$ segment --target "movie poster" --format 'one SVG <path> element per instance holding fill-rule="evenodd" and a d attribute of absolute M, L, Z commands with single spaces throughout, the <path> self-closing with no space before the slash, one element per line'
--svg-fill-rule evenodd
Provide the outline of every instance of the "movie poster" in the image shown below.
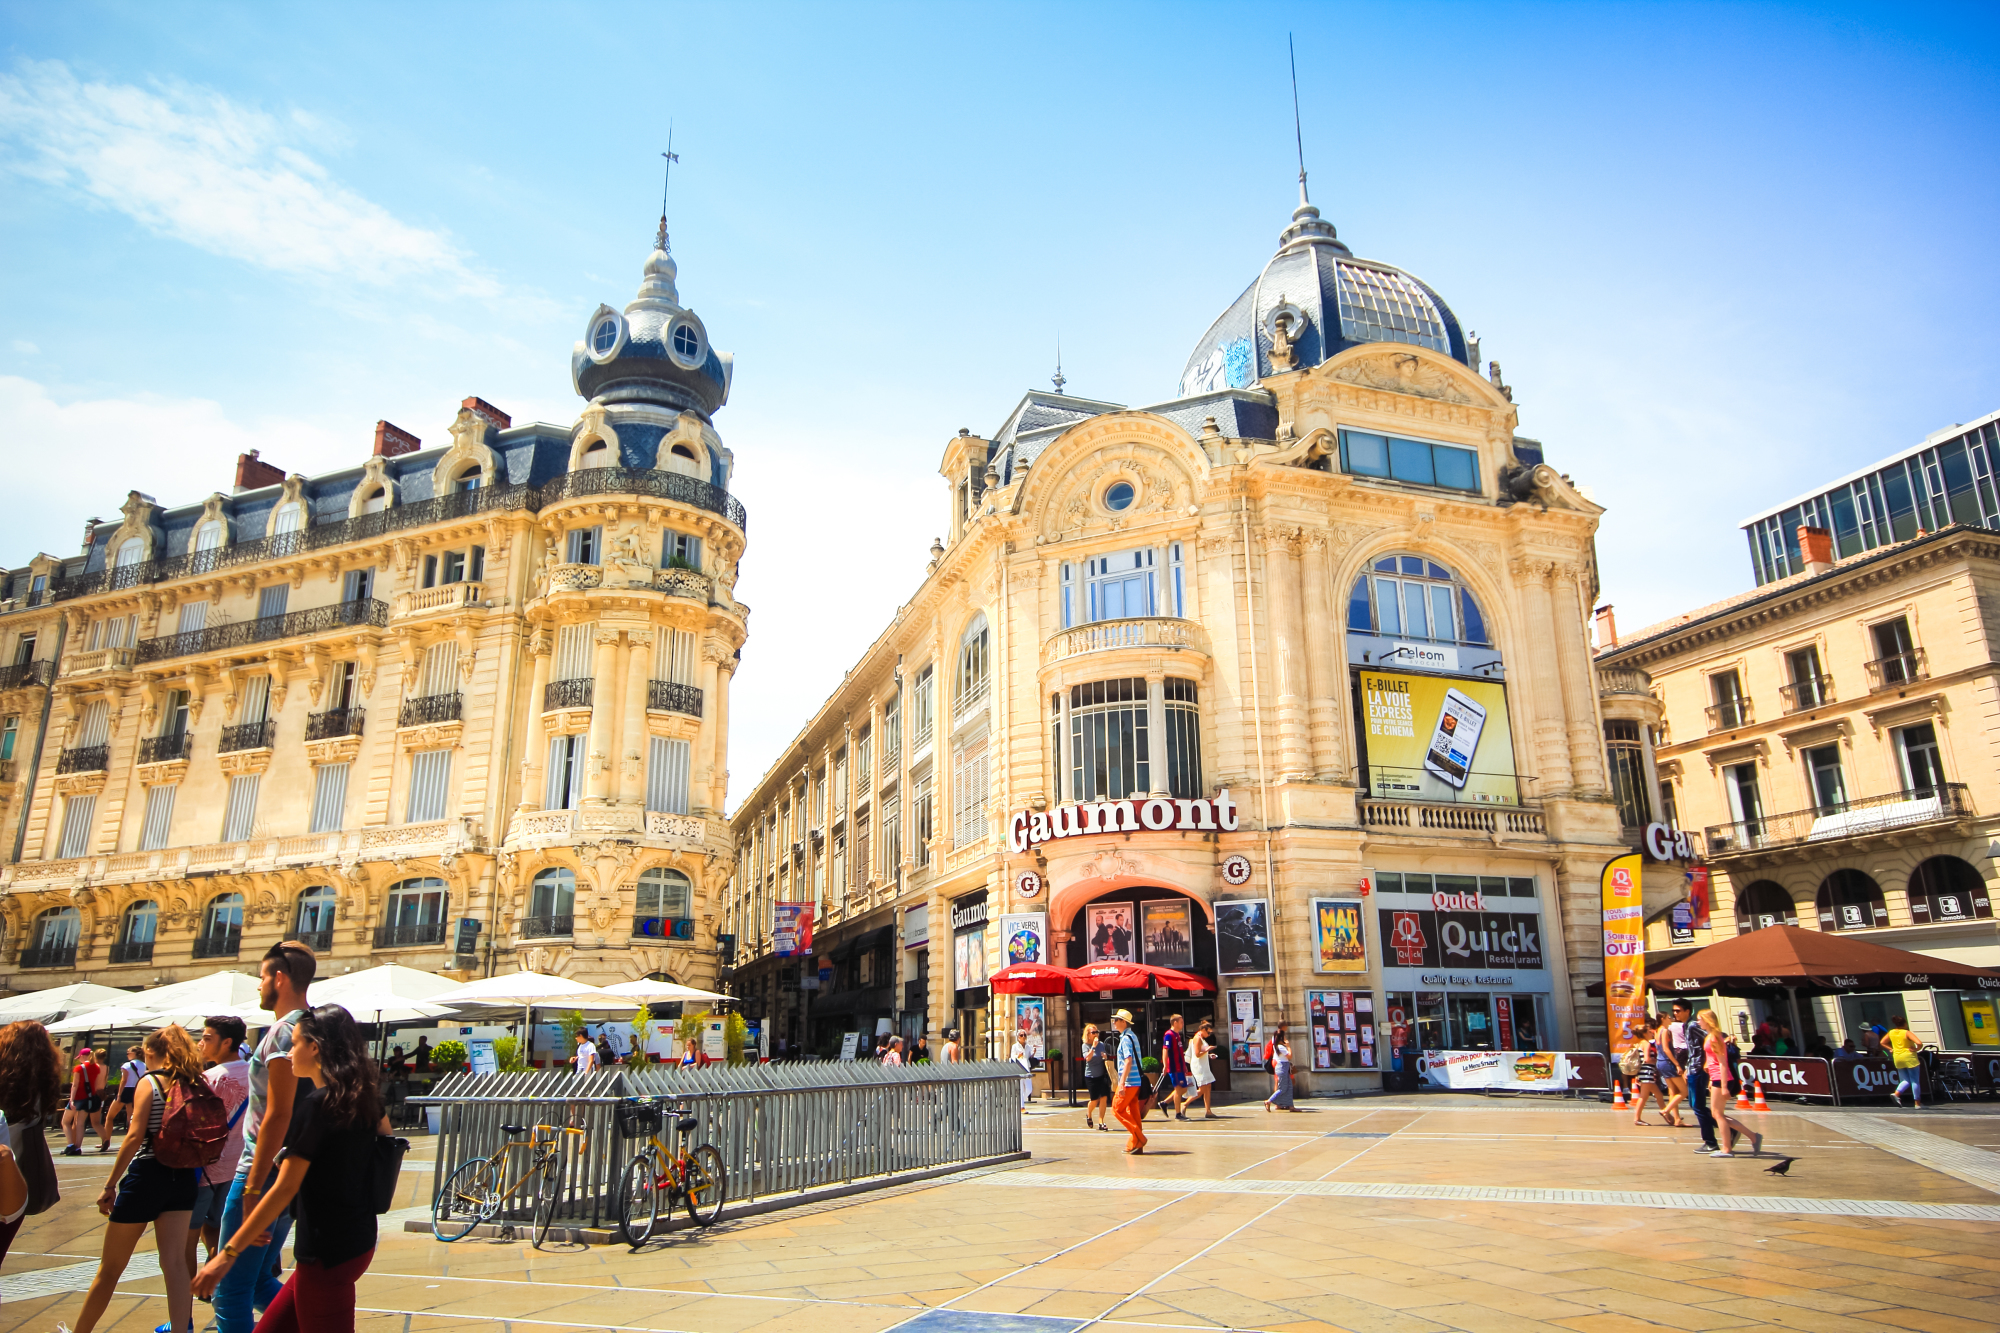
<path fill-rule="evenodd" d="M 984 938 L 984 928 L 957 933 L 954 938 L 954 965 L 956 990 L 967 990 L 985 986 L 987 982 L 987 959 Z"/>
<path fill-rule="evenodd" d="M 1046 1060 L 1046 1013 L 1044 1000 L 1040 997 L 1018 996 L 1017 1000 L 1016 1019 L 1016 1035 L 1036 1065 L 1040 1065 Z"/>
<path fill-rule="evenodd" d="M 1316 899 L 1312 900 L 1313 925 L 1317 968 L 1318 972 L 1361 974 L 1367 971 L 1362 905 L 1359 900 Z"/>
<path fill-rule="evenodd" d="M 1119 962 L 1137 962 L 1135 920 L 1135 905 L 1131 903 L 1091 904 L 1086 910 L 1086 963 Z"/>
<path fill-rule="evenodd" d="M 1359 680 L 1369 791 L 1376 797 L 1493 804 L 1519 804 L 1504 685 L 1489 680 L 1361 670 Z"/>
<path fill-rule="evenodd" d="M 1047 913 L 1004 914 L 1000 919 L 1000 927 L 1002 946 L 1005 956 L 1005 965 L 1009 966 L 1020 963 L 1049 963 L 1050 959 L 1047 940 Z"/>
<path fill-rule="evenodd" d="M 1273 971 L 1269 923 L 1269 903 L 1266 898 L 1217 902 L 1215 912 L 1219 973 L 1235 975 L 1269 973 Z"/>
<path fill-rule="evenodd" d="M 810 902 L 779 902 L 774 904 L 773 943 L 774 954 L 779 957 L 790 957 L 810 954 L 812 950 L 813 906 Z"/>
<path fill-rule="evenodd" d="M 1191 904 L 1186 898 L 1142 903 L 1144 962 L 1149 965 L 1186 970 L 1193 965 L 1193 941 L 1191 921 Z"/>

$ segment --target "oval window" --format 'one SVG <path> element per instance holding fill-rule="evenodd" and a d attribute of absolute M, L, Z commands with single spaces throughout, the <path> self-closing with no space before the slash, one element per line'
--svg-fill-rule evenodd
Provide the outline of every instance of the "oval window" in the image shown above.
<path fill-rule="evenodd" d="M 616 343 L 618 332 L 616 319 L 606 318 L 598 323 L 593 331 L 592 344 L 594 353 L 601 356 L 609 352 Z"/>
<path fill-rule="evenodd" d="M 699 349 L 699 340 L 691 325 L 681 324 L 674 329 L 672 336 L 674 349 L 681 358 L 690 360 L 694 359 Z"/>
<path fill-rule="evenodd" d="M 1136 498 L 1135 488 L 1128 482 L 1118 481 L 1109 486 L 1104 494 L 1104 503 L 1107 508 L 1115 512 L 1129 508 Z"/>

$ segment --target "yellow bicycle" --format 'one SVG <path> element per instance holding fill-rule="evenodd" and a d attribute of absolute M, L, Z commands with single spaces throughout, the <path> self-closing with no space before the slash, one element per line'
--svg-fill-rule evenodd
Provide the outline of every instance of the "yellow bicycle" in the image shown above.
<path fill-rule="evenodd" d="M 469 1234 L 475 1225 L 492 1220 L 508 1197 L 530 1182 L 536 1182 L 533 1216 L 533 1246 L 539 1250 L 550 1228 L 562 1178 L 563 1136 L 576 1136 L 578 1156 L 583 1152 L 584 1129 L 540 1124 L 532 1126 L 506 1124 L 499 1127 L 508 1136 L 531 1135 L 526 1141 L 511 1137 L 487 1157 L 468 1160 L 453 1172 L 433 1202 L 433 1233 L 440 1241 L 452 1242 Z M 512 1150 L 526 1150 L 530 1158 L 524 1175 L 503 1187 L 499 1185 L 504 1157 Z"/>
<path fill-rule="evenodd" d="M 715 1222 L 726 1196 L 726 1175 L 722 1154 L 708 1143 L 687 1147 L 686 1137 L 699 1123 L 681 1104 L 670 1105 L 665 1097 L 622 1100 L 615 1109 L 621 1135 L 646 1141 L 626 1165 L 618 1198 L 620 1224 L 627 1243 L 636 1249 L 648 1239 L 657 1223 L 663 1191 L 669 1214 L 677 1200 L 683 1201 L 691 1220 L 703 1227 Z M 666 1111 L 670 1109 L 676 1113 L 675 1129 L 682 1146 L 678 1152 L 670 1151 L 660 1137 Z"/>

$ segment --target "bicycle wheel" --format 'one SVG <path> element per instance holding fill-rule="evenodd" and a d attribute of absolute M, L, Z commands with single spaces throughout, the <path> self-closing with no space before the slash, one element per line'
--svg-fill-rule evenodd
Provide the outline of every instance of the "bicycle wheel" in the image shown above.
<path fill-rule="evenodd" d="M 708 1226 L 716 1220 L 726 1197 L 726 1173 L 721 1153 L 711 1145 L 701 1144 L 691 1150 L 684 1165 L 684 1195 L 689 1216 L 697 1225 Z"/>
<path fill-rule="evenodd" d="M 658 1198 L 657 1175 L 650 1154 L 642 1153 L 632 1158 L 624 1173 L 618 1199 L 621 1229 L 628 1244 L 636 1248 L 643 1244 L 651 1235 L 658 1216 Z"/>
<path fill-rule="evenodd" d="M 464 1163 L 452 1173 L 433 1201 L 433 1235 L 442 1242 L 452 1242 L 468 1234 L 474 1226 L 491 1215 L 498 1201 L 492 1163 L 487 1159 L 475 1159 Z"/>
<path fill-rule="evenodd" d="M 545 1241 L 552 1222 L 559 1194 L 562 1175 L 562 1160 L 560 1155 L 552 1155 L 543 1168 L 535 1203 L 533 1223 L 533 1247 L 539 1249 Z"/>

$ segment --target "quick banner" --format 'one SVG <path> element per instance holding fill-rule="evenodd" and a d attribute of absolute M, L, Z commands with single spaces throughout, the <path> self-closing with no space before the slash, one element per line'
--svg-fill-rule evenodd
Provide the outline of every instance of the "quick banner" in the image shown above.
<path fill-rule="evenodd" d="M 1419 1073 L 1424 1082 L 1433 1087 L 1456 1089 L 1504 1089 L 1564 1092 L 1581 1085 L 1581 1071 L 1574 1068 L 1568 1054 L 1561 1052 L 1461 1051 L 1423 1051 L 1418 1058 Z"/>
<path fill-rule="evenodd" d="M 1510 805 L 1520 803 L 1504 687 L 1492 680 L 1371 671 L 1358 672 L 1370 792 L 1377 797 Z"/>
<path fill-rule="evenodd" d="M 1611 1056 L 1615 1062 L 1638 1036 L 1645 1011 L 1644 928 L 1640 878 L 1641 857 L 1634 853 L 1610 860 L 1601 874 L 1601 892 L 1605 991 Z"/>
<path fill-rule="evenodd" d="M 1823 1058 L 1752 1055 L 1740 1059 L 1737 1076 L 1744 1084 L 1761 1083 L 1767 1094 L 1781 1094 L 1798 1097 L 1834 1097 L 1834 1085 L 1829 1061 Z"/>
<path fill-rule="evenodd" d="M 1833 1061 L 1831 1066 L 1836 1100 L 1843 1102 L 1872 1098 L 1888 1098 L 1902 1077 L 1902 1071 L 1897 1070 L 1889 1059 L 1875 1057 L 1862 1059 Z"/>

